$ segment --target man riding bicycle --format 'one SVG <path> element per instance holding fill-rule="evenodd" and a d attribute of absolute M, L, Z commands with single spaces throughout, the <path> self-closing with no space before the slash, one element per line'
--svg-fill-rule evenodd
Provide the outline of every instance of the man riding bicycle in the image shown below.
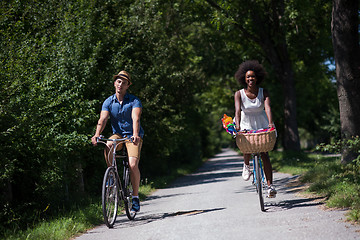
<path fill-rule="evenodd" d="M 91 140 L 93 145 L 97 145 L 97 139 L 105 128 L 108 118 L 110 117 L 113 135 L 109 139 L 118 139 L 130 136 L 133 141 L 125 143 L 128 152 L 131 182 L 133 188 L 132 205 L 132 211 L 139 212 L 140 208 L 140 203 L 138 195 L 140 180 L 140 172 L 138 167 L 143 139 L 144 131 L 140 124 L 140 119 L 142 111 L 142 105 L 140 100 L 134 95 L 127 93 L 127 90 L 132 83 L 129 72 L 121 71 L 117 75 L 113 76 L 115 90 L 115 94 L 107 98 L 103 103 L 95 134 Z M 107 146 L 104 151 L 105 159 L 108 166 L 111 166 L 113 157 L 112 156 L 112 141 L 108 141 Z"/>

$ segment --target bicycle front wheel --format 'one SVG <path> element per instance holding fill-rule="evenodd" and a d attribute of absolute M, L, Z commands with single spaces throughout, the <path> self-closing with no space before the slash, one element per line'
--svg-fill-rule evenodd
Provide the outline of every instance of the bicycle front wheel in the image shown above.
<path fill-rule="evenodd" d="M 256 184 L 257 192 L 259 196 L 260 205 L 261 209 L 261 211 L 265 211 L 264 204 L 264 200 L 262 190 L 263 192 L 263 183 L 262 178 L 260 165 L 259 161 L 261 161 L 258 155 L 255 155 L 255 168 L 256 180 Z"/>
<path fill-rule="evenodd" d="M 125 197 L 124 202 L 126 214 L 129 220 L 133 220 L 135 217 L 136 213 L 131 211 L 132 205 L 132 193 L 133 191 L 130 179 L 130 173 L 129 168 L 125 168 L 124 171 L 124 193 Z"/>
<path fill-rule="evenodd" d="M 118 188 L 119 190 L 115 169 L 112 167 L 108 167 L 106 171 L 103 179 L 102 192 L 102 206 L 104 221 L 108 228 L 112 228 L 115 222 L 117 216 L 118 204 Z"/>

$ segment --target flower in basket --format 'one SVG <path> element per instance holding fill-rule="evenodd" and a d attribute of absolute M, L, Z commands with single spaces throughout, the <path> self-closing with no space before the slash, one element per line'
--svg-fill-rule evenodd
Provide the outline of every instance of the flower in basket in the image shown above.
<path fill-rule="evenodd" d="M 226 129 L 227 132 L 232 135 L 235 136 L 237 132 L 235 126 L 234 122 L 233 124 L 233 119 L 225 114 L 224 114 L 223 118 L 220 120 L 222 120 L 223 128 Z"/>

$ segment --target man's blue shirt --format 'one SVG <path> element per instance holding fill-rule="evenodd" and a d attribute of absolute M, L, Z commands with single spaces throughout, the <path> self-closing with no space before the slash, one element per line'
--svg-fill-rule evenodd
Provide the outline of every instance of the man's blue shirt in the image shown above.
<path fill-rule="evenodd" d="M 126 93 L 123 100 L 121 105 L 117 98 L 115 94 L 107 98 L 104 102 L 102 106 L 102 111 L 110 111 L 110 118 L 113 134 L 119 134 L 123 136 L 128 135 L 133 136 L 133 131 L 132 110 L 134 108 L 142 108 L 141 101 L 135 96 L 131 94 Z M 144 129 L 140 126 L 139 136 L 143 139 L 144 133 Z"/>

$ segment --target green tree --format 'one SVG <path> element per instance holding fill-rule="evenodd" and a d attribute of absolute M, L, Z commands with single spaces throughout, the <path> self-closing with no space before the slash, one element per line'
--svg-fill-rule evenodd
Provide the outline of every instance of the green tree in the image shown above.
<path fill-rule="evenodd" d="M 223 113 L 231 114 L 233 110 L 233 92 L 238 88 L 233 76 L 242 59 L 257 58 L 268 68 L 269 77 L 265 84 L 272 94 L 273 109 L 284 109 L 282 83 L 273 61 L 284 60 L 278 55 L 271 62 L 264 44 L 251 40 L 261 28 L 252 21 L 271 20 L 264 31 L 274 51 L 281 50 L 285 38 L 297 91 L 298 109 L 308 109 L 297 113 L 299 125 L 312 131 L 325 122 L 321 116 L 327 107 L 333 104 L 326 94 L 333 90 L 324 63 L 331 55 L 327 47 L 330 40 L 325 22 L 329 7 L 319 0 L 315 1 L 317 13 L 309 2 L 293 1 L 284 4 L 282 18 L 275 21 L 270 16 L 280 16 L 277 11 L 280 5 L 270 6 L 270 1 L 239 4 L 217 1 L 222 10 L 216 10 L 204 1 L 171 1 L 159 0 L 149 1 L 137 0 L 133 1 L 99 0 L 87 2 L 71 0 L 67 1 L 12 1 L 0 2 L 0 62 L 0 93 L 0 150 L 2 154 L 0 177 L 0 189 L 5 193 L 0 199 L 4 209 L 0 217 L 5 226 L 27 227 L 25 223 L 33 222 L 35 212 L 44 217 L 88 195 L 98 196 L 103 173 L 106 166 L 102 158 L 102 148 L 91 147 L 89 137 L 93 134 L 102 102 L 114 92 L 112 75 L 125 68 L 132 75 L 134 83 L 129 90 L 141 99 L 143 106 L 142 124 L 145 130 L 145 136 L 140 165 L 143 177 L 152 178 L 166 174 L 185 164 L 200 163 L 203 157 L 210 156 L 221 147 L 224 132 L 220 120 Z M 286 122 L 280 111 L 274 111 L 279 123 Z M 263 11 L 265 16 L 254 17 L 255 11 Z M 278 30 L 274 26 L 281 27 L 281 35 L 271 35 Z M 110 134 L 109 125 L 104 134 Z M 252 35 L 246 36 L 243 28 Z"/>
<path fill-rule="evenodd" d="M 308 67 L 315 64 L 319 69 L 321 65 L 329 56 L 328 43 L 323 39 L 327 37 L 325 27 L 326 25 L 326 18 L 329 14 L 329 4 L 325 4 L 321 1 L 312 2 L 296 1 L 287 2 L 283 1 L 242 1 L 234 2 L 205 0 L 215 11 L 213 15 L 214 21 L 221 25 L 234 27 L 225 27 L 224 31 L 228 31 L 233 37 L 233 42 L 236 41 L 243 45 L 243 49 L 247 52 L 247 57 L 257 58 L 261 61 L 268 63 L 271 68 L 271 72 L 281 84 L 283 91 L 279 93 L 283 96 L 284 123 L 284 135 L 283 144 L 286 149 L 300 150 L 297 118 L 298 112 L 296 108 L 298 92 L 296 89 L 297 75 L 299 71 L 299 65 Z M 320 42 L 322 47 L 318 46 Z"/>
<path fill-rule="evenodd" d="M 191 17 L 185 14 L 187 5 L 183 3 L 159 1 L 144 2 L 140 1 L 132 4 L 127 10 L 126 17 L 128 23 L 124 32 L 128 40 L 127 47 L 119 50 L 115 58 L 120 60 L 117 65 L 126 67 L 135 79 L 131 90 L 139 96 L 144 106 L 142 118 L 142 124 L 145 130 L 145 141 L 142 152 L 143 159 L 140 164 L 144 176 L 167 173 L 180 164 L 189 163 L 208 154 L 203 149 L 203 138 L 207 138 L 205 126 L 196 123 L 202 122 L 204 117 L 196 111 L 200 103 L 194 98 L 195 93 L 201 92 L 203 77 L 202 71 L 197 69 L 196 62 L 196 56 L 190 42 L 194 37 L 192 32 L 196 26 Z"/>
<path fill-rule="evenodd" d="M 2 84 L 1 89 L 1 150 L 4 154 L 1 163 L 1 188 L 5 190 L 5 194 L 1 201 L 5 208 L 1 215 L 2 222 L 15 226 L 28 221 L 40 209 L 44 209 L 50 204 L 49 212 L 55 211 L 63 204 L 67 204 L 85 193 L 85 183 L 92 181 L 84 178 L 83 168 L 96 169 L 97 163 L 91 161 L 91 151 L 87 136 L 95 118 L 95 104 L 98 102 L 90 97 L 100 89 L 99 84 L 102 74 L 109 65 L 108 55 L 111 32 L 109 16 L 114 14 L 113 8 L 92 2 L 92 4 L 76 2 L 51 2 L 34 1 L 27 3 L 17 1 L 1 2 L 2 17 L 1 22 L 1 57 L 2 67 L 0 72 Z M 98 22 L 97 16 L 104 21 Z"/>
<path fill-rule="evenodd" d="M 141 164 L 143 177 L 152 177 L 166 174 L 181 165 L 198 162 L 212 151 L 207 124 L 199 124 L 207 121 L 207 115 L 197 111 L 202 105 L 195 93 L 201 92 L 204 76 L 196 66 L 197 57 L 191 44 L 194 40 L 192 18 L 184 14 L 187 6 L 182 3 L 169 3 L 165 1 L 131 1 L 123 2 L 104 0 L 87 2 L 75 1 L 46 2 L 34 0 L 26 3 L 19 1 L 1 2 L 1 71 L 1 100 L 0 123 L 1 150 L 4 154 L 1 163 L 1 189 L 5 194 L 0 200 L 5 209 L 0 216 L 6 226 L 24 227 L 23 222 L 33 222 L 34 213 L 47 209 L 43 215 L 56 212 L 60 207 L 70 205 L 88 194 L 99 195 L 99 189 L 105 164 L 100 149 L 91 146 L 89 138 L 93 133 L 103 100 L 113 92 L 112 75 L 124 68 L 133 75 L 134 84 L 130 89 L 142 100 L 144 107 L 142 122 L 146 132 Z"/>

